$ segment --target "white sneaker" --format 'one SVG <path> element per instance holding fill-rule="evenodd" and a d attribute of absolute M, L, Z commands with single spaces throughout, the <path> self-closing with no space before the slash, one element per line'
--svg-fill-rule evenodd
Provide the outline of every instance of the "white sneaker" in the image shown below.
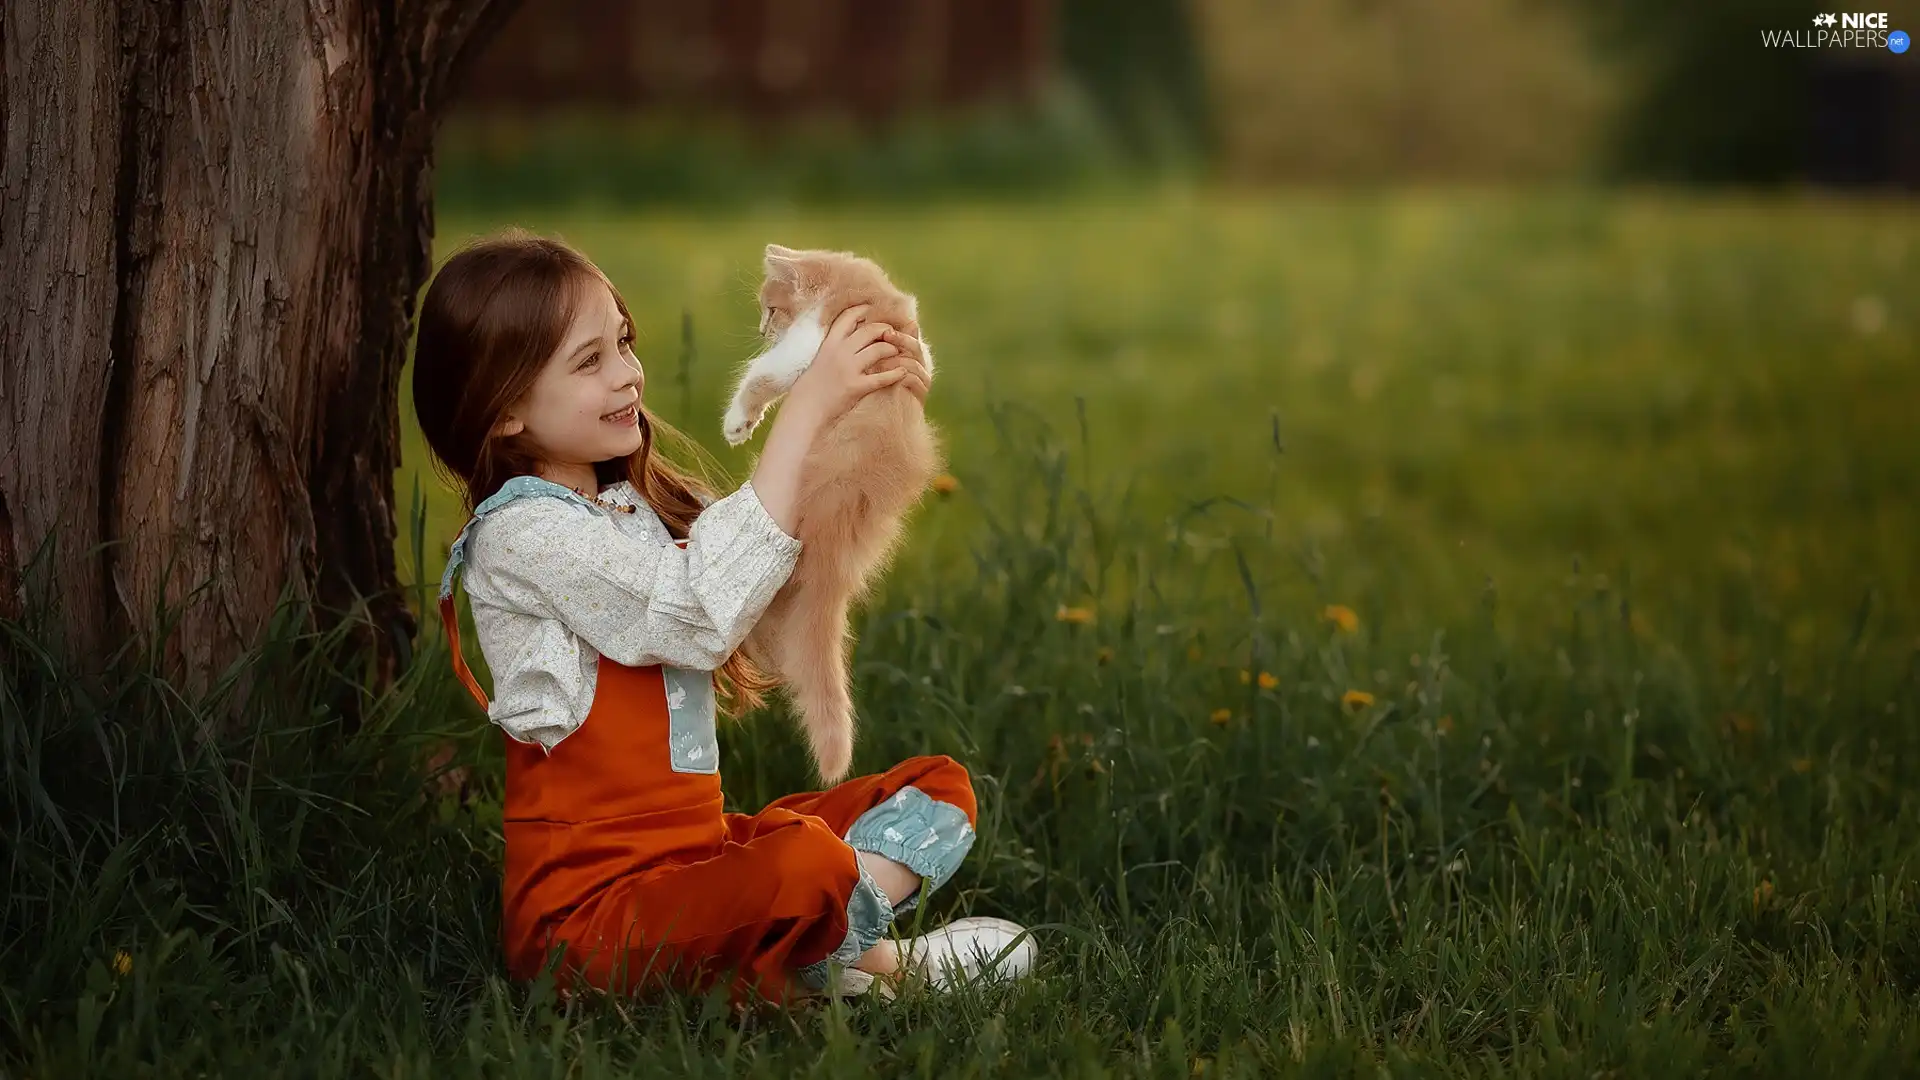
<path fill-rule="evenodd" d="M 1012 980 L 1030 972 L 1037 958 L 1037 948 L 1032 936 L 1023 926 L 1004 919 L 985 917 L 964 917 L 923 935 L 899 942 L 905 980 L 925 983 L 931 990 L 946 991 L 964 982 Z M 892 989 L 887 980 L 878 981 L 883 993 Z"/>
<path fill-rule="evenodd" d="M 874 983 L 876 977 L 865 971 L 849 967 L 840 969 L 829 978 L 829 986 L 820 992 L 824 996 L 838 997 L 844 999 L 857 997 L 867 994 Z"/>

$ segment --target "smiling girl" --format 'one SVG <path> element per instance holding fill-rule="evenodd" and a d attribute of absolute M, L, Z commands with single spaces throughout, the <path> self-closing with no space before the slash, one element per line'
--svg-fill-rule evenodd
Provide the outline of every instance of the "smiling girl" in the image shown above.
<path fill-rule="evenodd" d="M 457 673 L 506 738 L 504 945 L 509 973 L 530 979 L 559 951 L 561 982 L 627 990 L 652 981 L 697 991 L 722 981 L 737 1000 L 865 991 L 876 979 L 886 993 L 910 979 L 940 989 L 961 977 L 1023 975 L 1035 957 L 1030 938 L 1004 919 L 962 919 L 918 939 L 889 940 L 890 924 L 951 877 L 973 843 L 976 806 L 968 771 L 947 756 L 913 757 L 885 772 L 777 800 L 756 814 L 724 813 L 716 736 L 716 687 L 725 691 L 730 717 L 757 706 L 772 682 L 735 650 L 793 570 L 801 544 L 793 538 L 801 463 L 816 437 L 866 395 L 900 387 L 924 402 L 929 380 L 915 338 L 852 310 L 837 321 L 781 409 L 751 479 L 722 499 L 656 452 L 630 313 L 605 275 L 580 253 L 556 241 L 514 232 L 474 243 L 447 260 L 422 301 L 413 380 L 418 421 L 434 454 L 461 486 L 472 515 L 453 544 L 440 595 Z M 453 611 L 452 581 L 463 565 L 477 633 L 496 685 L 491 703 L 463 662 Z"/>

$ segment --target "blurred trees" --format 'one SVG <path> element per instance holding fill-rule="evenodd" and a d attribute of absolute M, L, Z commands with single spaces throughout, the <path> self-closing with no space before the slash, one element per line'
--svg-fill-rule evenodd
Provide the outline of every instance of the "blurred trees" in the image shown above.
<path fill-rule="evenodd" d="M 1203 48 L 1194 6 L 1186 0 L 1060 0 L 1057 18 L 1058 52 L 1062 69 L 1084 90 L 1111 131 L 1137 157 L 1184 156 L 1210 148 L 1210 114 Z"/>
<path fill-rule="evenodd" d="M 1621 65 L 1625 95 L 1607 141 L 1608 158 L 1618 176 L 1687 182 L 1766 183 L 1793 179 L 1845 183 L 1920 182 L 1920 66 L 1877 47 L 1767 48 L 1761 44 L 1762 31 L 1810 32 L 1813 15 L 1841 9 L 1807 0 L 1692 0 L 1680 5 L 1661 0 L 1576 0 L 1603 50 Z"/>
<path fill-rule="evenodd" d="M 1594 60 L 1576 14 L 1561 7 L 1522 0 L 1294 0 L 1196 0 L 1224 171 L 1238 178 L 1339 182 L 1450 178 L 1519 179 L 1567 175 L 1587 167 L 1610 96 L 1606 74 Z"/>
<path fill-rule="evenodd" d="M 1491 180 L 1586 176 L 1659 182 L 1762 184 L 1779 182 L 1920 184 L 1920 66 L 1877 47 L 1766 47 L 1761 32 L 1811 32 L 1813 16 L 1832 6 L 1802 0 L 1292 0 L 1195 0 L 1223 167 L 1229 175 L 1260 180 L 1339 182 L 1443 178 Z"/>
<path fill-rule="evenodd" d="M 1589 0 L 1581 4 L 1602 48 L 1623 63 L 1624 101 L 1608 136 L 1608 157 L 1617 173 L 1629 176 L 1689 181 L 1770 181 L 1784 178 L 1796 167 L 1807 136 L 1807 88 L 1814 55 L 1811 49 L 1761 49 L 1760 30 L 1809 30 L 1813 14 L 1823 9 L 1804 0 L 1690 0 L 1682 5 L 1660 0 Z"/>
<path fill-rule="evenodd" d="M 455 125 L 448 162 L 455 197 L 547 198 L 582 192 L 616 201 L 657 198 L 728 201 L 765 195 L 834 199 L 920 198 L 942 190 L 1013 191 L 1097 182 L 1140 166 L 1205 164 L 1234 180 L 1286 183 L 1513 182 L 1599 179 L 1715 183 L 1871 181 L 1920 175 L 1920 65 L 1875 48 L 1765 48 L 1760 31 L 1806 33 L 1819 6 L 1808 0 L 998 0 L 898 5 L 881 0 L 536 0 L 482 70 L 491 98 L 574 108 L 591 98 L 612 113 L 574 126 L 543 114 L 518 124 Z"/>

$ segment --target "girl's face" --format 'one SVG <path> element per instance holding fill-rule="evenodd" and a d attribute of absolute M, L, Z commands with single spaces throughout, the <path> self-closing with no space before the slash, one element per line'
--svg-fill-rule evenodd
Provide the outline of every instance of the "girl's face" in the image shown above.
<path fill-rule="evenodd" d="M 611 291 L 598 280 L 586 282 L 572 325 L 524 398 L 511 407 L 497 429 L 500 436 L 520 435 L 540 457 L 544 477 L 597 494 L 592 465 L 597 462 L 626 457 L 640 450 L 642 439 L 638 413 L 644 382 L 643 372 L 632 351 L 633 330 L 621 314 Z"/>

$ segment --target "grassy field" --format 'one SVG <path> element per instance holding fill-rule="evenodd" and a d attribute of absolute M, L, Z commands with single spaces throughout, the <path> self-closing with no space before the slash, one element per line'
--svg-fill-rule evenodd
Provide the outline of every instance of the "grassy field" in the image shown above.
<path fill-rule="evenodd" d="M 569 237 L 605 266 L 638 314 L 650 407 L 700 437 L 736 476 L 749 462 L 717 438 L 730 370 L 751 350 L 758 249 L 766 242 L 863 249 L 918 293 L 941 367 L 930 411 L 947 434 L 958 490 L 922 508 L 908 549 L 859 628 L 860 768 L 942 751 L 974 769 L 983 804 L 980 843 L 930 914 L 999 913 L 1042 928 L 1044 976 L 1013 992 L 769 1016 L 743 1026 L 699 1001 L 555 1003 L 497 973 L 497 804 L 423 801 L 403 755 L 452 732 L 493 784 L 498 752 L 432 638 L 364 735 L 343 745 L 312 730 L 320 673 L 280 640 L 259 659 L 287 689 L 263 707 L 261 733 L 212 758 L 153 735 L 190 722 L 193 706 L 134 676 L 104 703 L 77 696 L 51 659 L 8 672 L 9 797 L 17 815 L 1 1000 L 10 1058 L 25 1075 L 259 1073 L 295 1075 L 1158 1075 L 1891 1075 L 1920 1053 L 1920 388 L 1920 220 L 1903 204 L 1400 194 L 1263 199 L 1195 195 L 839 215 L 775 212 L 724 218 L 530 214 L 514 222 Z M 783 717 L 767 713 L 722 734 L 729 797 L 743 809 L 807 784 L 802 754 Z M 410 429 L 401 495 L 422 475 L 425 578 L 435 580 L 458 517 Z M 442 247 L 499 222 L 442 220 Z"/>

